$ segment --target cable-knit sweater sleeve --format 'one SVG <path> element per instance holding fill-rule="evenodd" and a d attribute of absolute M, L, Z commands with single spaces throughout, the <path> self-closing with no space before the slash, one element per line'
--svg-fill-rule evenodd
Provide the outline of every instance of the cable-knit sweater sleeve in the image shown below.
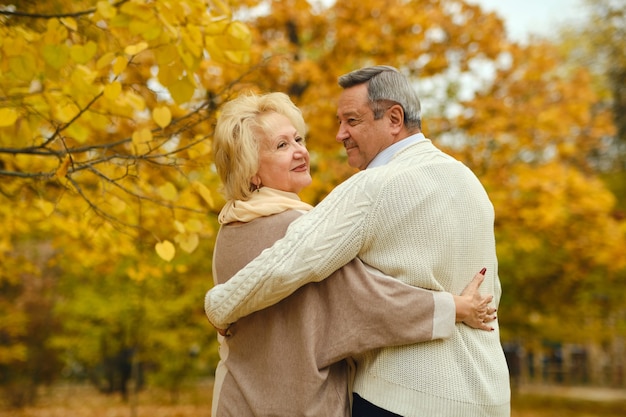
<path fill-rule="evenodd" d="M 356 257 L 363 244 L 365 237 L 362 219 L 366 216 L 375 201 L 376 193 L 371 191 L 365 184 L 356 180 L 361 174 L 358 173 L 337 187 L 319 204 L 315 208 L 292 223 L 283 239 L 278 240 L 271 248 L 267 249 L 224 284 L 218 285 L 208 291 L 205 297 L 205 311 L 210 322 L 218 328 L 225 328 L 240 318 L 279 302 L 307 283 L 321 281 Z"/>

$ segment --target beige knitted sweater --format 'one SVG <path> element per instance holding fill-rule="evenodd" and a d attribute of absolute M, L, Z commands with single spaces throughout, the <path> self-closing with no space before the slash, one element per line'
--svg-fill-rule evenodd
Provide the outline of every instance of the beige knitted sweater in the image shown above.
<path fill-rule="evenodd" d="M 435 148 L 430 141 L 424 140 L 399 151 L 387 165 L 359 172 L 339 186 L 311 211 L 291 224 L 285 237 L 249 264 L 224 285 L 217 286 L 208 292 L 205 299 L 205 310 L 210 321 L 219 327 L 273 304 L 308 282 L 320 281 L 355 257 L 383 272 L 411 285 L 459 294 L 469 282 L 458 279 L 485 266 L 488 272 L 480 291 L 495 294 L 494 303 L 499 303 L 501 293 L 495 248 L 493 207 L 482 185 L 467 167 Z M 358 358 L 354 390 L 366 399 L 388 410 L 404 416 L 430 416 L 461 417 L 510 415 L 510 395 L 508 370 L 499 339 L 498 323 L 495 332 L 485 332 L 458 325 L 451 339 L 374 350 Z"/>
<path fill-rule="evenodd" d="M 306 285 L 282 302 L 240 320 L 229 329 L 232 336 L 220 339 L 220 361 L 216 374 L 212 416 L 246 417 L 251 416 L 328 416 L 349 417 L 348 365 L 344 358 L 383 346 L 404 344 L 451 336 L 455 327 L 455 306 L 451 295 L 418 289 L 366 269 L 362 262 L 354 260 L 322 282 Z M 290 222 L 301 215 L 298 211 L 290 210 L 283 213 L 257 219 L 248 223 L 222 227 L 216 240 L 213 271 L 215 282 L 224 282 L 275 241 L 282 237 Z"/>

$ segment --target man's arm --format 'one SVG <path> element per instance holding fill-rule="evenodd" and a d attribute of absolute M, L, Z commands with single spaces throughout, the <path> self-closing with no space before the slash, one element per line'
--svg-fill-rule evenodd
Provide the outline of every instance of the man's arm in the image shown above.
<path fill-rule="evenodd" d="M 215 327 L 223 329 L 240 318 L 274 304 L 287 297 L 297 289 L 309 282 L 321 281 L 356 257 L 364 242 L 363 220 L 367 215 L 375 197 L 369 189 L 353 179 L 360 174 L 355 175 L 337 187 L 315 208 L 295 221 L 290 225 L 284 238 L 277 241 L 272 247 L 265 250 L 256 258 L 224 284 L 218 285 L 206 293 L 205 308 L 208 319 Z"/>

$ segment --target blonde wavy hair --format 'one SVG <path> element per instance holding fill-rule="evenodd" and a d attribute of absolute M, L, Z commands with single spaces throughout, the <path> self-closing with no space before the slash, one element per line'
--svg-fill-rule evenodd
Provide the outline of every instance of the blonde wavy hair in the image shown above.
<path fill-rule="evenodd" d="M 244 94 L 224 104 L 216 124 L 213 145 L 213 154 L 215 166 L 222 181 L 221 191 L 227 200 L 248 200 L 254 188 L 252 178 L 257 174 L 259 167 L 259 155 L 260 145 L 264 138 L 271 134 L 271 127 L 265 120 L 265 116 L 272 113 L 278 113 L 288 118 L 301 136 L 306 137 L 306 126 L 301 111 L 285 93 L 275 92 L 261 95 L 252 93 Z"/>

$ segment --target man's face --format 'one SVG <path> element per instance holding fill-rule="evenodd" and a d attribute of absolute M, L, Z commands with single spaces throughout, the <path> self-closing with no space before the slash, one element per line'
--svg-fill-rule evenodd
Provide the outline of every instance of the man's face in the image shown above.
<path fill-rule="evenodd" d="M 366 84 L 360 84 L 343 90 L 338 101 L 337 116 L 339 124 L 336 140 L 343 143 L 347 153 L 349 165 L 362 170 L 366 169 L 370 162 L 384 149 L 393 143 L 393 138 L 390 133 L 387 113 L 382 119 L 374 120 L 374 115 L 368 104 Z"/>

